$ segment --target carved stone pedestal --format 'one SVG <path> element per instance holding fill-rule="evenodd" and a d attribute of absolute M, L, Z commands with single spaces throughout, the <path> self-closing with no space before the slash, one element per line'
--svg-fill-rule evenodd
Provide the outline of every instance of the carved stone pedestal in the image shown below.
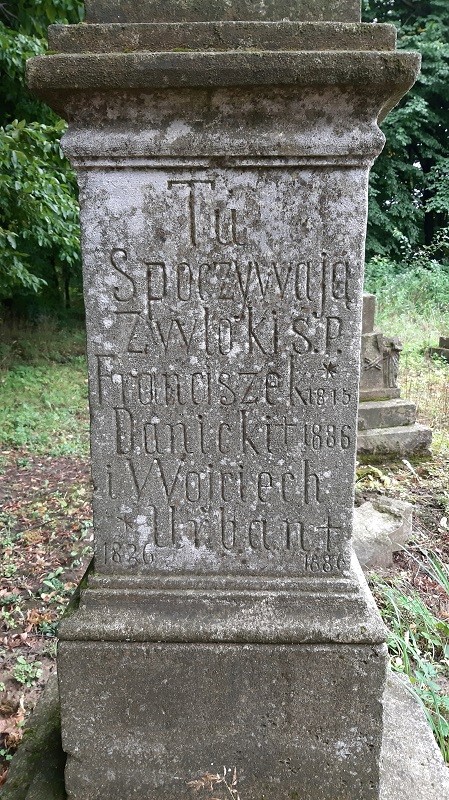
<path fill-rule="evenodd" d="M 51 55 L 30 62 L 30 87 L 70 120 L 63 146 L 79 175 L 88 342 L 96 550 L 95 565 L 77 611 L 61 627 L 59 664 L 63 741 L 68 757 L 66 785 L 69 800 L 175 800 L 196 795 L 189 782 L 204 775 L 235 767 L 243 800 L 378 800 L 383 691 L 386 671 L 385 632 L 351 548 L 368 171 L 385 140 L 377 124 L 414 81 L 419 56 L 395 51 L 393 28 L 360 24 L 356 2 L 309 3 L 302 18 L 294 2 L 235 3 L 90 2 L 86 25 L 51 30 Z"/>

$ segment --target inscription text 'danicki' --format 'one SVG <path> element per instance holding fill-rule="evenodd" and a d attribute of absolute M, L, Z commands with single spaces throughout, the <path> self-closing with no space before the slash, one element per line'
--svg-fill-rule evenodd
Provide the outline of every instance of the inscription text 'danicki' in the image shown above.
<path fill-rule="evenodd" d="M 356 428 L 358 348 L 354 346 L 361 276 L 359 252 L 347 218 L 351 210 L 336 188 L 332 170 L 319 172 L 320 180 L 306 171 L 247 170 L 218 173 L 129 171 L 106 177 L 90 172 L 93 199 L 108 180 L 107 209 L 85 248 L 86 294 L 89 321 L 91 402 L 96 434 L 93 443 L 98 570 L 167 571 L 259 571 L 291 573 L 336 573 L 348 570 L 349 515 Z M 341 216 L 341 236 L 327 241 L 325 221 L 329 214 Z M 129 211 L 124 217 L 116 200 L 121 194 L 129 197 Z M 348 184 L 360 185 L 359 173 L 348 169 Z"/>

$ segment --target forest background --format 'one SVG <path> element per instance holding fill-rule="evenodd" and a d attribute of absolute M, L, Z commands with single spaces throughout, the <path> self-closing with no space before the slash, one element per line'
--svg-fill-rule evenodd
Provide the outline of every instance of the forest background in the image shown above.
<path fill-rule="evenodd" d="M 60 140 L 66 126 L 51 110 L 30 95 L 25 85 L 25 62 L 28 57 L 47 52 L 46 29 L 51 22 L 76 23 L 83 18 L 83 3 L 78 0 L 10 0 L 0 3 L 0 241 L 0 300 L 3 310 L 34 320 L 48 314 L 63 322 L 82 318 L 81 266 L 76 178 L 60 150 Z M 367 245 L 367 287 L 403 312 L 406 305 L 423 311 L 436 308 L 449 309 L 449 3 L 445 0 L 363 0 L 363 21 L 391 22 L 398 28 L 400 48 L 418 50 L 423 54 L 423 68 L 416 86 L 382 124 L 388 143 L 372 170 Z"/>

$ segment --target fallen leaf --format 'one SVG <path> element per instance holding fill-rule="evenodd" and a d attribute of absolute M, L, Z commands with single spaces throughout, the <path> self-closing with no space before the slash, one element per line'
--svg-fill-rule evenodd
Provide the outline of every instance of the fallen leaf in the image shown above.
<path fill-rule="evenodd" d="M 4 716 L 10 716 L 18 711 L 19 707 L 19 701 L 11 697 L 6 693 L 6 694 L 0 703 L 0 714 Z"/>

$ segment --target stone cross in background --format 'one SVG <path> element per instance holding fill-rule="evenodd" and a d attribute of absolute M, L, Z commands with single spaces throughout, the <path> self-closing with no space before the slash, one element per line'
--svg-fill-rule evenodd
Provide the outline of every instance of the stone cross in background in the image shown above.
<path fill-rule="evenodd" d="M 30 61 L 29 86 L 70 122 L 63 146 L 79 175 L 90 388 L 96 560 L 77 610 L 62 624 L 58 666 L 68 799 L 73 800 L 177 800 L 208 789 L 212 775 L 227 765 L 231 791 L 234 771 L 243 800 L 377 800 L 386 660 L 385 632 L 351 547 L 368 172 L 385 139 L 376 125 L 416 79 L 418 55 L 395 51 L 395 31 L 388 26 L 359 24 L 360 8 L 356 0 L 252 2 L 89 0 L 86 25 L 50 29 L 51 55 Z"/>

